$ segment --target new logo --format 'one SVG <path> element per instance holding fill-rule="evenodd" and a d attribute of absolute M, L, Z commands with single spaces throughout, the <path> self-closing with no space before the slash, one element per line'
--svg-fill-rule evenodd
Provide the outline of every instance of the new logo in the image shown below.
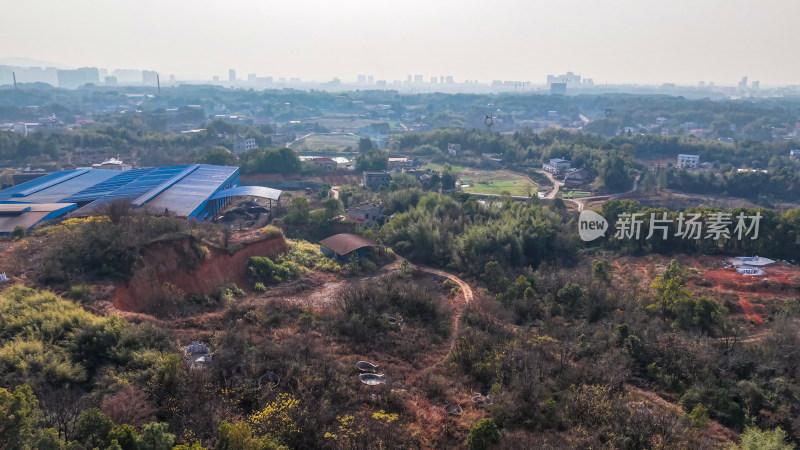
<path fill-rule="evenodd" d="M 600 237 L 604 236 L 609 226 L 607 220 L 599 214 L 590 210 L 583 210 L 579 216 L 578 225 L 580 238 L 584 241 L 592 241 Z"/>

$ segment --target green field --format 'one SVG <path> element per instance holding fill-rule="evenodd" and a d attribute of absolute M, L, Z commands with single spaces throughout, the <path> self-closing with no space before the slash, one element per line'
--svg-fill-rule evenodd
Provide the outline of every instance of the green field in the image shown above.
<path fill-rule="evenodd" d="M 582 198 L 591 196 L 591 192 L 583 191 L 574 190 L 570 191 L 563 191 L 562 193 L 562 197 L 567 199 L 576 198 Z"/>
<path fill-rule="evenodd" d="M 359 137 L 346 134 L 315 134 L 294 142 L 290 147 L 297 151 L 315 151 L 332 149 L 333 150 L 343 150 L 349 147 L 357 149 Z"/>
<path fill-rule="evenodd" d="M 470 170 L 462 174 L 461 178 L 469 178 L 473 184 L 469 187 L 461 189 L 465 192 L 479 194 L 500 195 L 504 192 L 508 192 L 513 196 L 527 197 L 528 195 L 535 196 L 537 191 L 536 185 L 532 183 L 524 176 L 504 171 L 488 171 Z"/>
<path fill-rule="evenodd" d="M 429 163 L 425 165 L 422 168 L 427 169 L 439 171 L 443 171 L 444 169 L 444 165 L 442 164 Z M 454 165 L 450 165 L 451 169 L 454 173 L 457 173 L 465 170 L 467 168 L 463 166 Z"/>

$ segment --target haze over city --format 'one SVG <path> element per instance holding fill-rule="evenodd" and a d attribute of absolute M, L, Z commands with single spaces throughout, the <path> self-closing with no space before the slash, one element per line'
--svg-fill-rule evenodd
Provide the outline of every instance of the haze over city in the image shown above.
<path fill-rule="evenodd" d="M 702 81 L 733 85 L 745 74 L 765 85 L 799 84 L 800 60 L 787 54 L 795 40 L 794 21 L 800 11 L 800 3 L 789 0 L 722 0 L 658 2 L 577 0 L 567 3 L 447 1 L 427 2 L 416 0 L 401 2 L 351 0 L 340 2 L 316 1 L 276 2 L 237 0 L 228 2 L 143 0 L 138 2 L 78 0 L 65 2 L 7 2 L 0 23 L 5 35 L 0 45 L 0 57 L 28 57 L 72 67 L 138 68 L 155 70 L 164 75 L 175 74 L 178 79 L 208 80 L 217 75 L 226 80 L 229 68 L 235 68 L 241 77 L 252 74 L 326 81 L 335 76 L 350 82 L 360 73 L 374 74 L 375 79 L 404 80 L 408 74 L 423 74 L 426 82 L 430 76 L 452 75 L 458 80 L 521 80 L 544 84 L 547 74 L 573 71 L 594 79 L 595 83 L 694 84 Z"/>

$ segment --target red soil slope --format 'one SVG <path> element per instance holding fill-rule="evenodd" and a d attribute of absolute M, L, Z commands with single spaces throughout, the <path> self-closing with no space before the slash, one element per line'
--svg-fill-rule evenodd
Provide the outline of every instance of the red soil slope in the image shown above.
<path fill-rule="evenodd" d="M 204 296 L 211 294 L 221 285 L 227 282 L 232 282 L 242 285 L 246 282 L 246 266 L 249 258 L 253 256 L 262 256 L 273 257 L 288 250 L 283 236 L 249 243 L 242 248 L 232 253 L 226 250 L 205 245 L 208 251 L 204 257 L 198 255 L 198 242 L 187 239 L 156 242 L 142 251 L 143 260 L 129 281 L 116 287 L 113 297 L 114 306 L 120 310 L 137 312 L 147 310 L 150 302 L 162 295 L 167 282 L 186 295 Z"/>

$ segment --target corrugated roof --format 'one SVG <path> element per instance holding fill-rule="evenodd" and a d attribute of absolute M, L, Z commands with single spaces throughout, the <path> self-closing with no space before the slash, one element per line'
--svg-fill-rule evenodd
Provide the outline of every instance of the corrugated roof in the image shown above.
<path fill-rule="evenodd" d="M 145 169 L 141 169 L 125 172 L 114 178 L 70 198 L 76 201 L 95 200 L 77 211 L 75 215 L 90 215 L 100 207 L 116 199 L 130 199 L 136 207 L 137 203 L 156 212 L 167 210 L 174 214 L 184 217 L 194 217 L 201 212 L 213 194 L 235 179 L 238 174 L 238 168 L 229 166 L 197 165 L 184 165 Z"/>
<path fill-rule="evenodd" d="M 156 211 L 162 211 L 166 209 L 179 216 L 188 217 L 196 217 L 212 197 L 229 183 L 238 178 L 238 167 L 226 166 L 199 165 L 196 169 L 186 175 L 148 202 L 146 206 Z"/>
<path fill-rule="evenodd" d="M 213 200 L 235 196 L 251 196 L 265 198 L 278 201 L 283 191 L 275 189 L 259 186 L 239 186 L 237 187 L 223 190 L 218 192 L 208 200 Z"/>
<path fill-rule="evenodd" d="M 320 245 L 324 246 L 342 257 L 355 250 L 365 247 L 371 247 L 380 246 L 377 242 L 359 235 L 346 233 L 342 233 L 330 237 L 320 241 Z"/>
<path fill-rule="evenodd" d="M 57 172 L 43 176 L 2 191 L 0 191 L 0 201 L 7 202 L 36 203 L 52 203 L 63 202 L 67 198 L 81 191 L 117 175 L 118 171 L 101 169 L 93 170 L 83 169 Z"/>
<path fill-rule="evenodd" d="M 43 204 L 8 204 L 0 205 L 4 211 L 16 210 L 16 212 L 11 214 L 0 214 L 0 234 L 4 234 L 11 233 L 15 227 L 20 226 L 27 230 L 42 221 L 56 218 L 76 208 L 75 203 L 47 203 Z"/>

